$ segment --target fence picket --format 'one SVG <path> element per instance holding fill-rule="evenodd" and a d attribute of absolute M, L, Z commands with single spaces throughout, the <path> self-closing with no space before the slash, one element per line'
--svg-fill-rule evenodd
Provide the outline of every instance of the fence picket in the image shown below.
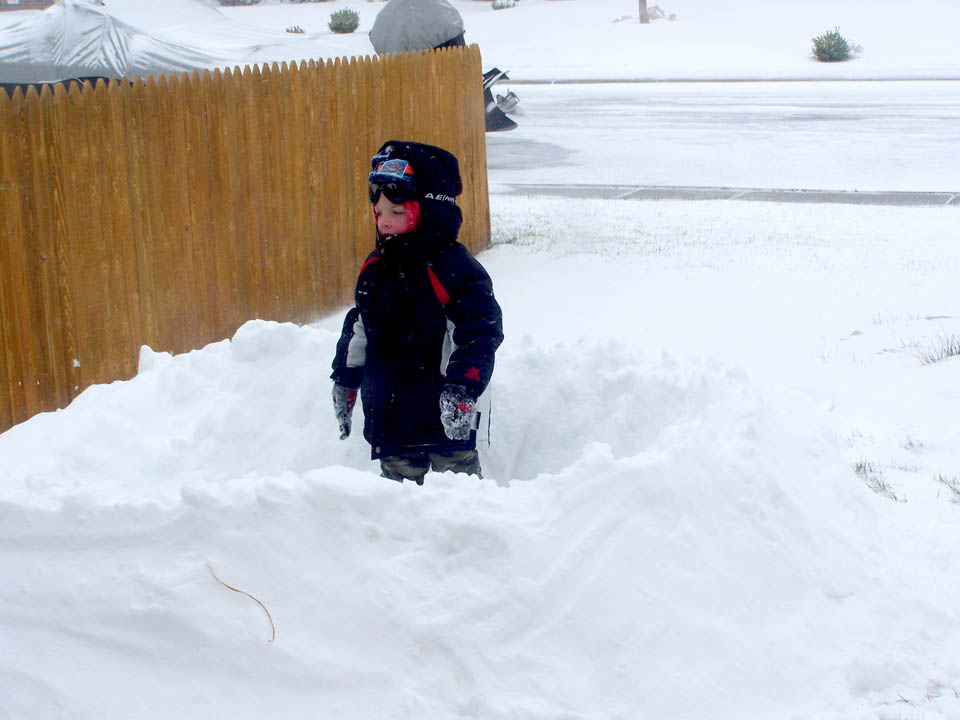
<path fill-rule="evenodd" d="M 2 402 L 0 402 L 0 422 L 15 423 L 26 420 L 29 416 L 23 383 L 28 376 L 29 357 L 23 344 L 21 333 L 30 331 L 21 308 L 26 271 L 23 247 L 24 235 L 21 218 L 21 183 L 17 144 L 20 134 L 16 121 L 22 110 L 23 94 L 18 88 L 8 101 L 5 93 L 0 93 L 0 195 L 0 344 L 0 367 L 3 371 Z"/>
<path fill-rule="evenodd" d="M 38 151 L 36 134 L 26 131 L 38 122 L 40 100 L 36 88 L 30 87 L 26 93 L 16 116 L 19 129 L 18 162 L 21 169 L 20 216 L 22 265 L 25 275 L 21 280 L 19 291 L 14 301 L 18 308 L 20 341 L 27 358 L 25 369 L 29 374 L 21 380 L 27 412 L 33 414 L 42 409 L 42 398 L 50 389 L 50 369 L 47 343 L 45 342 L 46 320 L 43 304 L 44 249 L 41 238 L 43 224 L 40 217 L 48 203 L 48 198 L 31 203 L 36 187 L 43 184 L 43 179 L 35 177 L 36 168 L 31 157 Z"/>
<path fill-rule="evenodd" d="M 37 354 L 29 387 L 37 386 L 37 403 L 42 403 L 42 398 L 51 394 L 59 402 L 68 402 L 67 379 L 64 370 L 62 320 L 59 303 L 53 198 L 51 193 L 46 192 L 51 183 L 52 134 L 50 124 L 50 108 L 52 104 L 52 94 L 48 86 L 39 96 L 33 88 L 26 94 L 24 108 L 26 126 L 34 130 L 30 135 L 27 155 L 20 158 L 26 163 L 28 196 L 38 200 L 21 209 L 25 232 L 29 238 L 24 248 L 27 258 L 27 266 L 33 270 L 27 284 L 29 295 L 22 299 L 28 303 L 34 324 L 31 333 Z"/>
<path fill-rule="evenodd" d="M 113 205 L 113 181 L 118 171 L 112 157 L 114 150 L 111 143 L 107 83 L 101 80 L 94 86 L 85 87 L 82 93 L 85 109 L 86 144 L 90 148 L 89 163 L 89 184 L 84 194 L 84 201 L 89 204 L 91 224 L 85 242 L 91 258 L 95 258 L 95 271 L 89 264 L 87 272 L 92 272 L 94 281 L 101 288 L 95 301 L 87 303 L 84 308 L 91 316 L 90 327 L 96 329 L 96 340 L 99 350 L 95 355 L 95 365 L 87 368 L 91 373 L 91 382 L 107 382 L 118 377 L 128 377 L 135 372 L 135 360 L 130 351 L 133 340 L 127 306 L 129 291 L 125 279 L 126 260 L 123 253 L 123 246 L 115 235 L 115 209 Z"/>
<path fill-rule="evenodd" d="M 185 180 L 188 190 L 188 205 L 187 212 L 190 219 L 190 260 L 189 273 L 196 288 L 197 312 L 202 314 L 206 326 L 211 334 L 216 335 L 219 329 L 218 310 L 216 299 L 217 276 L 215 249 L 211 240 L 211 228 L 214 221 L 210 214 L 210 194 L 212 190 L 210 171 L 210 150 L 207 141 L 204 123 L 205 103 L 203 95 L 209 73 L 193 72 L 182 77 L 184 107 L 183 118 L 188 163 Z"/>
<path fill-rule="evenodd" d="M 41 259 L 40 281 L 42 286 L 42 303 L 46 328 L 47 360 L 51 385 L 47 389 L 59 406 L 72 400 L 68 369 L 69 357 L 61 290 L 63 282 L 60 248 L 58 213 L 59 158 L 56 151 L 55 115 L 53 111 L 54 99 L 50 86 L 46 85 L 42 89 L 36 115 L 29 119 L 30 124 L 39 130 L 34 135 L 33 164 L 35 208 L 37 213 Z"/>

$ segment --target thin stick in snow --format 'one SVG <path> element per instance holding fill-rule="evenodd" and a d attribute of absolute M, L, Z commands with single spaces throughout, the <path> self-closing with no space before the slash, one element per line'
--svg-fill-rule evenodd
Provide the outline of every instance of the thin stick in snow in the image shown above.
<path fill-rule="evenodd" d="M 219 579 L 209 564 L 207 564 L 208 569 L 213 578 L 219 583 L 230 590 L 247 596 L 257 602 L 262 607 L 266 614 L 271 625 L 272 633 L 271 637 L 267 642 L 274 642 L 276 633 L 274 622 L 270 613 L 266 606 L 257 598 L 248 592 L 241 590 L 226 583 Z"/>

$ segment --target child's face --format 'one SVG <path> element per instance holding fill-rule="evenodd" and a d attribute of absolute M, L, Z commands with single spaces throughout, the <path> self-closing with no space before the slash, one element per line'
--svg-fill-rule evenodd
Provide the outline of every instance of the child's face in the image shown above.
<path fill-rule="evenodd" d="M 404 205 L 391 202 L 382 192 L 373 207 L 374 214 L 380 234 L 384 236 L 397 235 L 408 232 L 408 218 L 406 209 Z"/>

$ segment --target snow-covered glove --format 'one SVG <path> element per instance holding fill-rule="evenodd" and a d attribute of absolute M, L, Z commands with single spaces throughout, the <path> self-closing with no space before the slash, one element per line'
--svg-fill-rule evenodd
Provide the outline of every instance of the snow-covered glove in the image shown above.
<path fill-rule="evenodd" d="M 332 394 L 334 411 L 339 424 L 341 440 L 345 439 L 350 435 L 352 424 L 351 415 L 357 399 L 357 390 L 346 387 L 338 384 L 334 384 Z"/>
<path fill-rule="evenodd" d="M 476 399 L 464 386 L 456 385 L 444 385 L 440 397 L 440 417 L 446 436 L 452 440 L 465 440 L 469 438 L 471 430 L 474 429 Z"/>

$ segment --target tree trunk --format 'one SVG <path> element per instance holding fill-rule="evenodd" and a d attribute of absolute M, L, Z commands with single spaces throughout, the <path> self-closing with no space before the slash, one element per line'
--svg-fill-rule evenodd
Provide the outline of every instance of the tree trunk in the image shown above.
<path fill-rule="evenodd" d="M 649 16 L 647 6 L 647 0 L 639 0 L 639 15 L 641 24 L 649 24 Z"/>

